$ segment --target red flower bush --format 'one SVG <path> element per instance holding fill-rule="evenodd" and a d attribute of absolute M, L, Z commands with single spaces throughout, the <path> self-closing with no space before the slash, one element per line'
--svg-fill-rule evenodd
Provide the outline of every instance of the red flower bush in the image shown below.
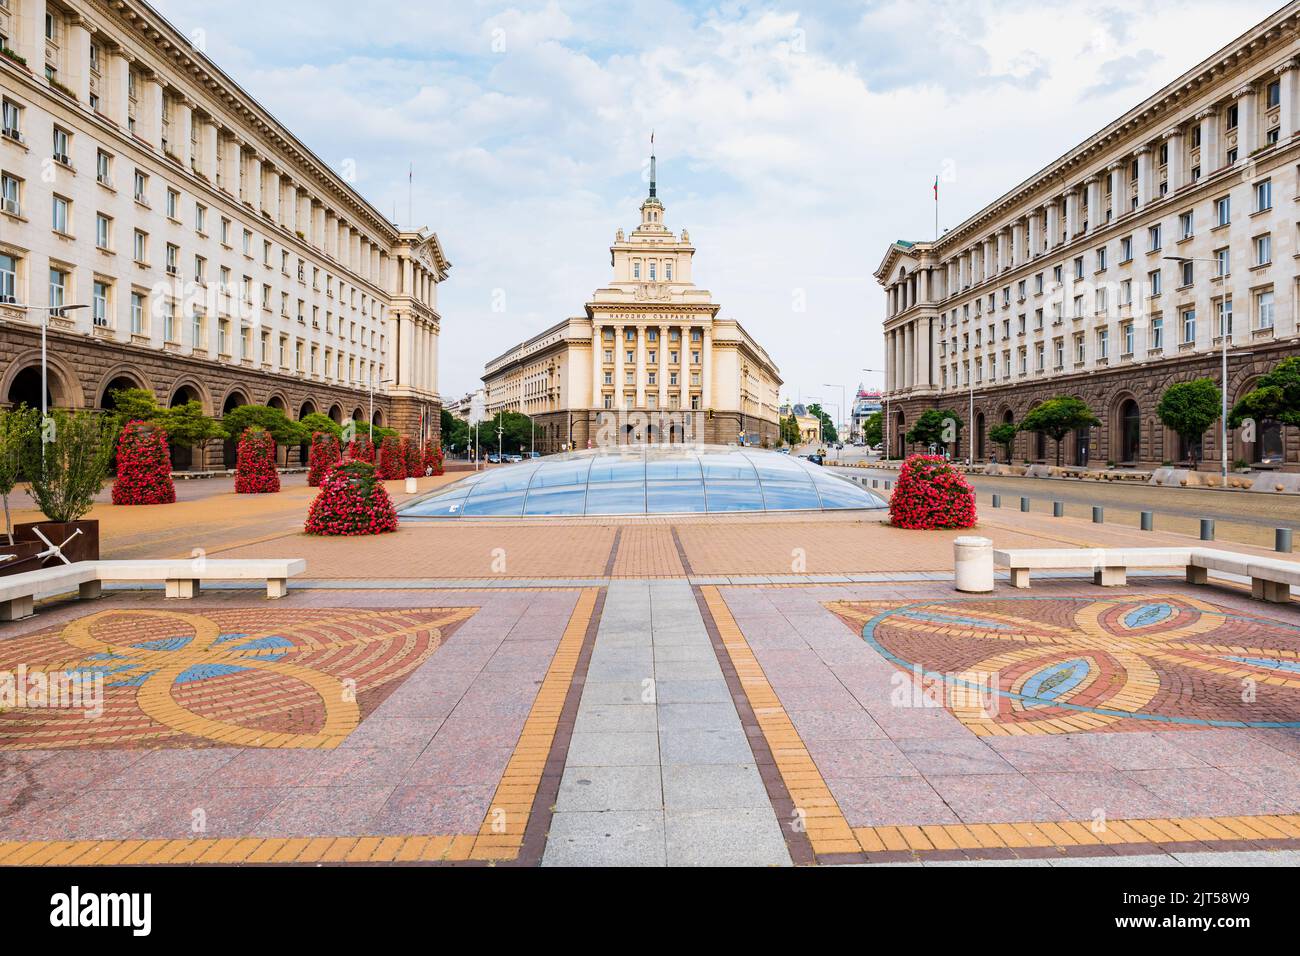
<path fill-rule="evenodd" d="M 269 432 L 261 428 L 250 427 L 245 430 L 238 443 L 235 492 L 241 494 L 277 493 L 280 489 L 280 482 L 276 466 L 276 445 Z"/>
<path fill-rule="evenodd" d="M 322 481 L 319 493 L 310 506 L 305 528 L 307 534 L 334 536 L 355 536 L 385 533 L 397 530 L 397 516 L 390 498 L 376 475 L 374 466 L 365 462 L 353 461 L 338 465 L 328 471 Z"/>
<path fill-rule="evenodd" d="M 440 445 L 435 445 L 431 440 L 425 443 L 422 459 L 422 475 L 440 476 L 444 474 L 444 456 Z"/>
<path fill-rule="evenodd" d="M 116 449 L 117 474 L 112 489 L 112 500 L 115 505 L 144 505 L 176 502 L 166 432 L 143 421 L 133 420 L 126 425 L 119 436 Z"/>
<path fill-rule="evenodd" d="M 368 437 L 358 435 L 347 447 L 346 459 L 367 462 L 373 464 L 375 460 L 375 450 L 373 444 Z"/>
<path fill-rule="evenodd" d="M 378 458 L 377 476 L 382 480 L 398 480 L 406 478 L 406 458 L 400 441 L 395 435 L 383 438 L 380 448 Z"/>
<path fill-rule="evenodd" d="M 405 464 L 405 472 L 404 477 L 423 477 L 424 473 L 421 448 L 415 440 L 403 437 L 401 441 L 401 449 Z"/>
<path fill-rule="evenodd" d="M 976 522 L 975 493 L 962 474 L 941 456 L 913 455 L 904 462 L 890 501 L 891 522 L 896 527 L 922 530 L 971 528 Z"/>
<path fill-rule="evenodd" d="M 339 440 L 329 432 L 313 432 L 309 454 L 309 461 L 308 484 L 312 487 L 318 487 L 329 469 L 339 462 L 340 458 Z"/>

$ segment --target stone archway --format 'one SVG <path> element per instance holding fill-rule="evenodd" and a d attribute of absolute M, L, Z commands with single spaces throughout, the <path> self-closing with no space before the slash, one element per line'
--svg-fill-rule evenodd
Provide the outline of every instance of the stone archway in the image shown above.
<path fill-rule="evenodd" d="M 328 415 L 336 424 L 342 424 L 344 416 L 342 406 L 336 403 L 329 408 Z"/>
<path fill-rule="evenodd" d="M 15 407 L 21 403 L 35 409 L 41 408 L 41 365 L 38 353 L 35 357 L 21 356 L 15 360 L 5 378 L 3 394 L 5 403 Z M 53 408 L 78 408 L 82 406 L 82 390 L 75 374 L 62 366 L 61 362 L 49 360 L 46 365 L 46 382 L 45 393 L 47 406 Z"/>
<path fill-rule="evenodd" d="M 1114 459 L 1121 464 L 1137 464 L 1142 458 L 1141 438 L 1142 432 L 1141 412 L 1137 401 L 1132 396 L 1122 397 L 1117 405 L 1113 423 L 1114 433 L 1117 437 L 1115 444 Z"/>
<path fill-rule="evenodd" d="M 981 411 L 976 414 L 975 421 L 975 461 L 983 461 L 986 459 L 986 440 L 985 413 Z"/>
<path fill-rule="evenodd" d="M 235 468 L 237 461 L 238 436 L 231 435 L 223 441 L 222 455 L 223 465 L 227 470 Z M 238 407 L 250 404 L 248 397 L 241 389 L 236 388 L 231 390 L 223 401 L 222 410 L 223 417 Z"/>
<path fill-rule="evenodd" d="M 894 442 L 896 449 L 896 457 L 900 459 L 906 457 L 906 417 L 903 411 L 899 410 L 896 415 L 895 420 Z"/>
<path fill-rule="evenodd" d="M 170 447 L 172 469 L 177 471 L 196 470 L 196 457 L 193 446 L 179 446 L 173 443 Z M 168 402 L 168 407 L 175 408 L 186 404 L 191 401 L 196 401 L 203 405 L 203 397 L 196 386 L 187 383 L 176 386 Z"/>
<path fill-rule="evenodd" d="M 136 389 L 152 392 L 143 375 L 130 368 L 119 368 L 109 373 L 99 389 L 96 404 L 99 409 L 112 410 L 116 408 L 115 392 Z"/>

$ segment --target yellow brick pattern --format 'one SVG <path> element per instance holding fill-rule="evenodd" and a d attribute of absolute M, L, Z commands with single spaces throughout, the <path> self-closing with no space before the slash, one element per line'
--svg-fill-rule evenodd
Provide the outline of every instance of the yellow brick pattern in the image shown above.
<path fill-rule="evenodd" d="M 506 860 L 518 857 L 524 833 L 592 615 L 598 591 L 592 588 L 582 590 L 483 824 L 478 834 L 399 836 L 352 836 L 305 838 L 224 838 L 48 841 L 0 841 L 0 866 L 158 864 L 462 862 L 472 860 Z"/>

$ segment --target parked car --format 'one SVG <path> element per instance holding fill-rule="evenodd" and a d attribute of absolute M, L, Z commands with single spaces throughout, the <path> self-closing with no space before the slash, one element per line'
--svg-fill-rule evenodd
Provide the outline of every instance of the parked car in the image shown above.
<path fill-rule="evenodd" d="M 488 463 L 499 464 L 502 460 L 498 453 L 492 452 L 487 455 L 486 460 Z"/>
<path fill-rule="evenodd" d="M 537 459 L 542 457 L 541 453 L 536 451 L 532 451 L 528 453 L 527 457 L 531 459 Z"/>
<path fill-rule="evenodd" d="M 820 466 L 824 464 L 824 457 L 820 454 L 811 454 L 804 456 L 799 456 L 807 459 L 809 462 Z"/>
<path fill-rule="evenodd" d="M 513 463 L 523 462 L 523 456 L 520 454 L 510 454 L 506 456 L 506 461 Z"/>

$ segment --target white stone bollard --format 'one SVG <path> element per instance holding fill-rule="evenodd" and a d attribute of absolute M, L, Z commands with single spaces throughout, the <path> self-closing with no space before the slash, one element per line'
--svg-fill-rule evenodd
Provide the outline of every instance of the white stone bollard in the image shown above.
<path fill-rule="evenodd" d="M 994 591 L 994 575 L 993 544 L 990 539 L 974 536 L 965 536 L 954 539 L 954 555 L 955 587 L 958 591 L 980 593 Z"/>
<path fill-rule="evenodd" d="M 413 477 L 407 477 L 405 480 L 405 492 L 409 494 L 413 494 L 417 492 L 417 479 Z"/>

